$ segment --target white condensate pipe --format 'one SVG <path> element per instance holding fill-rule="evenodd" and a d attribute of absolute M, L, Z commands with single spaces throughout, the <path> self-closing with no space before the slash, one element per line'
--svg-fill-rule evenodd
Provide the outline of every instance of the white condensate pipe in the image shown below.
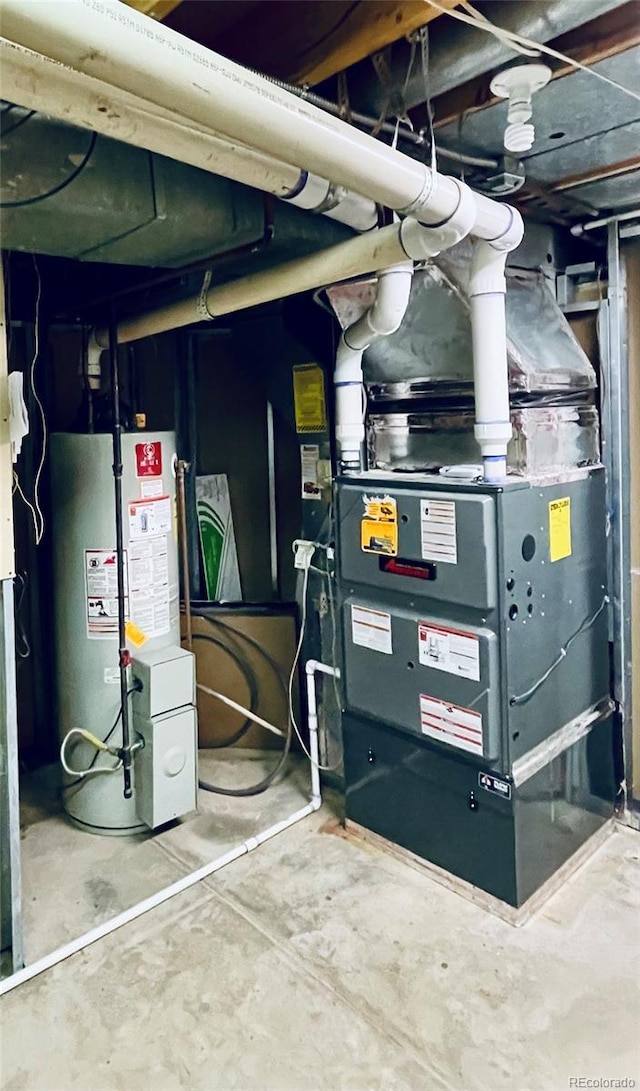
<path fill-rule="evenodd" d="M 305 669 L 307 684 L 307 707 L 310 747 L 312 800 L 317 798 L 320 806 L 321 798 L 319 748 L 319 740 L 316 684 L 315 677 L 317 673 L 322 673 L 335 678 L 340 678 L 340 671 L 337 667 L 328 665 L 314 659 L 306 661 Z"/>
<path fill-rule="evenodd" d="M 434 174 L 427 166 L 386 145 L 272 83 L 114 0 L 67 0 L 63 4 L 43 0 L 2 0 L 2 33 L 8 39 L 147 100 L 236 141 L 333 182 L 403 214 L 414 214 L 422 223 L 441 224 L 457 211 L 460 191 L 453 178 Z M 490 240 L 498 240 L 505 250 L 518 244 L 520 236 L 519 215 L 509 206 L 477 194 L 473 235 Z"/>
<path fill-rule="evenodd" d="M 311 799 L 306 805 L 288 817 L 245 841 L 235 848 L 201 867 L 86 933 L 59 948 L 0 982 L 0 996 L 4 995 L 94 943 L 135 920 L 193 886 L 277 835 L 311 814 L 319 810 L 322 803 L 319 770 L 319 752 L 317 712 L 314 689 L 309 705 L 310 713 L 308 720 L 311 788 Z M 309 694 L 309 678 L 313 679 L 316 670 L 339 677 L 339 670 L 311 659 L 306 666 Z"/>
<path fill-rule="evenodd" d="M 303 209 L 322 213 L 359 231 L 367 231 L 377 224 L 377 209 L 373 201 L 335 186 L 328 181 L 235 142 L 231 142 L 202 127 L 195 126 L 182 117 L 86 75 L 65 67 L 51 59 L 0 38 L 0 62 L 3 80 L 3 94 L 12 101 L 24 107 L 75 125 L 265 191 Z"/>
<path fill-rule="evenodd" d="M 507 446 L 512 436 L 512 428 L 510 415 L 505 302 L 506 289 L 505 268 L 507 253 L 479 239 L 475 242 L 471 270 L 470 285 L 473 355 L 475 411 L 474 433 L 482 454 L 485 481 L 501 481 L 507 475 Z"/>
<path fill-rule="evenodd" d="M 118 342 L 125 343 L 201 321 L 210 320 L 254 306 L 325 286 L 336 281 L 362 275 L 376 269 L 383 269 L 407 260 L 424 260 L 443 250 L 457 234 L 450 223 L 438 229 L 427 228 L 410 218 L 403 221 L 353 238 L 319 252 L 228 283 L 210 288 L 206 286 L 196 295 L 118 324 Z M 103 349 L 108 347 L 108 330 L 99 328 L 94 334 L 95 345 Z M 457 183 L 469 196 L 460 199 L 464 208 L 474 195 L 462 183 Z"/>

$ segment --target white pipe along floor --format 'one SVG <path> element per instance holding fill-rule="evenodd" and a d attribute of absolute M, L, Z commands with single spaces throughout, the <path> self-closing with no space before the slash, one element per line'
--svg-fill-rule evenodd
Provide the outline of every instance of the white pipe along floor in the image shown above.
<path fill-rule="evenodd" d="M 621 825 L 535 917 L 519 930 L 433 880 L 428 874 L 371 845 L 337 835 L 338 799 L 329 792 L 321 810 L 225 868 L 3 997 L 0 1082 L 4 1091 L 398 1091 L 568 1091 L 571 1078 L 636 1079 L 640 1076 L 637 1049 L 638 834 Z M 184 875 L 303 805 L 308 794 L 308 762 L 293 760 L 291 774 L 264 797 L 232 801 L 200 793 L 200 815 L 154 837 L 96 838 L 72 827 L 57 810 L 55 790 L 40 773 L 24 788 L 23 841 L 28 956 L 35 957 Z M 227 757 L 201 752 L 204 771 L 229 784 L 249 783 L 273 758 L 237 753 Z"/>

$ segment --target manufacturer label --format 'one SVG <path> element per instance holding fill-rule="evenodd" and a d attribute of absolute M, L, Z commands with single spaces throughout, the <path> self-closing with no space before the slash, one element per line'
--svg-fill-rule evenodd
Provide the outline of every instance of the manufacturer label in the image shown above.
<path fill-rule="evenodd" d="M 109 637 L 118 634 L 118 609 L 117 552 L 108 548 L 84 551 L 86 606 L 87 636 L 92 639 Z M 128 618 L 129 607 L 127 571 L 127 555 L 126 550 L 124 554 L 125 564 L 124 578 L 125 588 L 125 614 Z"/>
<path fill-rule="evenodd" d="M 428 623 L 418 623 L 419 649 L 419 662 L 428 667 L 477 681 L 480 679 L 479 639 L 468 633 Z"/>
<path fill-rule="evenodd" d="M 324 432 L 327 427 L 323 370 L 316 364 L 297 365 L 293 369 L 293 384 L 296 430 L 298 434 Z"/>
<path fill-rule="evenodd" d="M 135 445 L 136 468 L 136 476 L 139 478 L 152 477 L 158 477 L 162 475 L 162 443 L 157 442 L 149 442 L 139 443 Z"/>
<path fill-rule="evenodd" d="M 491 774 L 480 772 L 478 775 L 478 786 L 502 798 L 507 799 L 511 799 L 511 784 L 508 782 L 495 777 Z"/>
<path fill-rule="evenodd" d="M 431 499 L 420 500 L 421 514 L 421 546 L 423 559 L 437 561 L 444 563 L 457 564 L 457 547 L 456 514 L 455 501 Z"/>
<path fill-rule="evenodd" d="M 436 740 L 474 754 L 483 755 L 483 726 L 481 714 L 470 709 L 447 703 L 427 695 L 420 694 L 421 729 L 423 734 Z"/>
<path fill-rule="evenodd" d="M 571 530 L 571 519 L 570 498 L 566 497 L 549 502 L 549 529 L 550 557 L 551 563 L 572 555 Z"/>
<path fill-rule="evenodd" d="M 319 445 L 303 444 L 300 449 L 302 499 L 321 500 L 322 496 L 318 470 L 319 458 Z"/>
<path fill-rule="evenodd" d="M 172 524 L 170 498 L 166 496 L 143 500 L 133 501 L 128 504 L 129 528 L 129 538 L 132 540 L 170 533 Z"/>
<path fill-rule="evenodd" d="M 105 667 L 103 673 L 103 684 L 120 684 L 120 667 Z"/>
<path fill-rule="evenodd" d="M 386 654 L 392 655 L 392 641 L 391 618 L 390 614 L 351 604 L 352 639 L 353 644 Z"/>
<path fill-rule="evenodd" d="M 397 504 L 395 499 L 387 495 L 370 497 L 363 495 L 364 512 L 361 521 L 361 549 L 365 552 L 381 554 L 389 556 L 396 556 L 398 552 L 398 531 Z"/>

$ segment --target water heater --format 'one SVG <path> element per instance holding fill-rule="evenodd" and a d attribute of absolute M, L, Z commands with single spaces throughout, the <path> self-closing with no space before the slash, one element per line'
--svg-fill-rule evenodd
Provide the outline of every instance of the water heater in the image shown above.
<path fill-rule="evenodd" d="M 61 739 L 73 728 L 84 728 L 103 740 L 111 730 L 110 745 L 122 745 L 118 651 L 118 618 L 112 440 L 109 434 L 59 434 L 51 436 L 51 465 L 52 469 L 55 657 L 58 727 Z M 180 643 L 174 434 L 169 432 L 137 432 L 122 435 L 122 485 L 126 589 L 127 644 L 133 656 L 152 653 Z M 63 793 L 66 812 L 74 822 L 95 833 L 126 834 L 147 828 L 140 819 L 134 771 L 133 798 L 124 799 L 122 773 L 93 775 L 76 783 L 68 776 Z M 94 768 L 115 764 L 113 756 L 96 753 L 92 746 L 79 739 L 67 748 L 72 767 L 85 770 L 95 758 Z"/>

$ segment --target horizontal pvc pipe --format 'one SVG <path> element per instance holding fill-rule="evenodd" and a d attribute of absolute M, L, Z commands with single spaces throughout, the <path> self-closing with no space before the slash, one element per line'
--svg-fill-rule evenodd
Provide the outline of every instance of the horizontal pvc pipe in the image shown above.
<path fill-rule="evenodd" d="M 96 79 L 62 66 L 49 58 L 0 38 L 0 60 L 3 78 L 3 94 L 15 103 L 72 124 L 268 192 L 297 206 L 314 210 L 323 203 L 331 189 L 331 183 L 236 142 L 230 142 L 202 126 L 195 126 L 182 117 Z M 356 194 L 345 192 L 340 195 L 335 207 L 328 209 L 325 214 L 360 231 L 369 230 L 378 221 L 375 203 Z"/>
<path fill-rule="evenodd" d="M 284 820 L 275 824 L 209 863 L 199 868 L 121 913 L 0 982 L 0 996 L 5 995 L 17 987 L 133 921 L 179 894 L 184 892 L 203 880 L 319 809 L 320 800 L 319 793 L 306 805 Z"/>
<path fill-rule="evenodd" d="M 196 296 L 121 322 L 118 326 L 118 342 L 124 343 L 227 314 L 320 287 L 399 262 L 407 257 L 400 240 L 400 225 L 394 224 L 380 230 L 356 237 L 319 252 L 208 290 Z M 96 330 L 95 339 L 100 348 L 106 348 L 108 341 L 107 329 Z"/>
<path fill-rule="evenodd" d="M 266 154 L 275 154 L 286 162 L 315 173 L 397 211 L 414 212 L 422 221 L 436 223 L 455 214 L 460 193 L 454 179 L 432 174 L 429 168 L 258 76 L 114 0 L 67 0 L 59 5 L 42 0 L 2 0 L 3 34 L 9 39 L 79 70 L 179 113 L 185 117 Z M 518 215 L 511 207 L 478 194 L 473 234 L 492 240 L 508 235 Z"/>

